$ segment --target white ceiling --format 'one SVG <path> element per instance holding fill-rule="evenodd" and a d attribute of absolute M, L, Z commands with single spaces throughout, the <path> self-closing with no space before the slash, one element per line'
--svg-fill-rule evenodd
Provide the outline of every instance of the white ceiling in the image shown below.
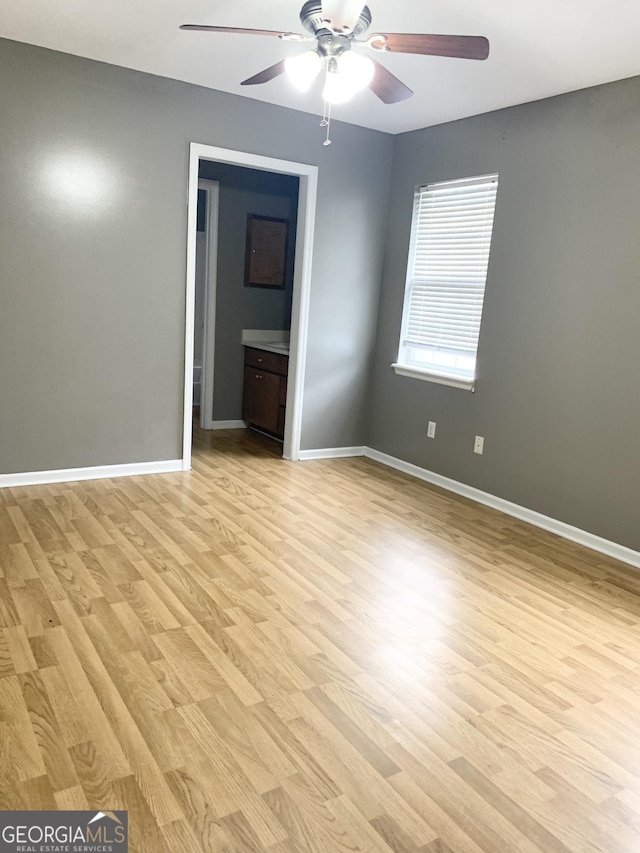
<path fill-rule="evenodd" d="M 334 118 L 393 133 L 398 133 L 594 85 L 640 74 L 640 2 L 636 0 L 370 0 L 373 22 L 370 32 L 415 32 L 484 35 L 491 41 L 491 55 L 485 62 L 392 54 L 378 58 L 416 92 L 412 99 L 395 105 L 384 105 L 369 90 L 359 94 L 351 103 L 334 108 Z M 195 23 L 299 31 L 299 0 L 145 0 L 0 0 L 0 36 L 318 114 L 323 110 L 318 86 L 306 96 L 295 91 L 284 77 L 260 86 L 240 88 L 240 81 L 302 48 L 298 45 L 273 38 L 178 31 L 179 23 Z"/>

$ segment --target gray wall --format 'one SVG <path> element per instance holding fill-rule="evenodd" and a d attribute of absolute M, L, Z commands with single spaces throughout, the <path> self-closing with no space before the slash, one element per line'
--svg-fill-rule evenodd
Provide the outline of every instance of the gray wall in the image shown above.
<path fill-rule="evenodd" d="M 297 211 L 298 179 L 290 176 L 267 173 L 223 164 L 203 163 L 200 169 L 200 177 L 219 181 L 219 214 L 213 415 L 214 420 L 237 420 L 242 418 L 242 396 L 244 352 L 241 342 L 242 329 L 290 330 Z M 289 220 L 285 287 L 281 289 L 244 287 L 246 228 L 248 213 Z"/>
<path fill-rule="evenodd" d="M 634 548 L 640 550 L 640 332 L 640 77 L 401 136 L 396 141 L 376 351 L 371 384 L 369 444 L 380 450 Z M 476 394 L 395 375 L 389 367 L 397 354 L 414 186 L 431 181 L 495 172 L 501 175 L 478 359 L 478 378 Z M 472 454 L 474 434 L 485 436 L 484 456 Z M 426 439 L 427 420 L 438 421 L 437 439 Z"/>
<path fill-rule="evenodd" d="M 188 147 L 192 141 L 319 165 L 319 186 L 302 443 L 303 448 L 363 443 L 365 426 L 362 402 L 375 329 L 392 137 L 336 122 L 333 146 L 325 149 L 315 117 L 249 100 L 0 39 L 0 453 L 0 473 L 170 459 L 181 456 Z"/>

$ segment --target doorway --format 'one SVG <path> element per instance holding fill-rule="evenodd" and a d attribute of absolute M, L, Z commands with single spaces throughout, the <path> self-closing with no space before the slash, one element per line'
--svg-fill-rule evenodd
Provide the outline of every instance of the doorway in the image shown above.
<path fill-rule="evenodd" d="M 197 412 L 200 428 L 207 430 L 213 428 L 213 379 L 214 369 L 218 242 L 220 186 L 218 182 L 200 178 L 198 182 L 198 196 L 196 242 L 196 255 L 194 315 L 193 411 Z"/>
<path fill-rule="evenodd" d="M 199 172 L 202 161 L 241 167 L 297 177 L 299 181 L 299 190 L 295 231 L 295 248 L 287 392 L 286 397 L 286 415 L 283 445 L 283 458 L 295 461 L 299 460 L 307 337 L 312 254 L 317 188 L 317 167 L 210 146 L 192 143 L 190 149 L 187 255 L 183 445 L 183 471 L 191 468 L 192 419 L 193 415 L 194 344 L 196 317 L 196 274 Z M 209 287 L 209 296 L 203 312 L 205 329 L 202 350 L 204 374 L 209 370 L 209 377 L 202 385 L 202 411 L 206 404 L 208 413 L 212 412 L 207 395 L 213 388 L 212 369 L 215 328 L 215 295 Z M 217 215 L 217 194 L 213 187 L 207 194 L 209 217 Z M 209 263 L 215 260 L 215 242 L 210 239 L 208 245 Z M 206 428 L 206 412 L 205 420 L 201 419 L 201 425 Z"/>

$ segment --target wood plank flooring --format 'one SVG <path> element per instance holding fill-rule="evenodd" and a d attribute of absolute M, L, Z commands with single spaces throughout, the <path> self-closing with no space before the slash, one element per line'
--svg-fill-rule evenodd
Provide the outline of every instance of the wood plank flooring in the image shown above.
<path fill-rule="evenodd" d="M 398 853 L 632 853 L 640 848 L 640 574 L 572 544 L 362 459 L 287 464 L 268 440 L 243 432 L 197 433 L 193 473 L 0 490 L 0 809 L 128 809 L 132 851 L 140 853 L 394 851 Z"/>

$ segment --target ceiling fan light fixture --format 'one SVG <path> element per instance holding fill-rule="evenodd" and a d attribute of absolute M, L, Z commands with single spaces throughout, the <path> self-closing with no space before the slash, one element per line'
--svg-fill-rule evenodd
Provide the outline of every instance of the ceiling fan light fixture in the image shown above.
<path fill-rule="evenodd" d="M 284 63 L 286 72 L 293 85 L 299 90 L 303 92 L 308 91 L 321 70 L 323 62 L 316 50 L 310 50 L 297 55 L 287 58 Z"/>
<path fill-rule="evenodd" d="M 315 48 L 279 61 L 241 82 L 242 87 L 266 83 L 286 73 L 295 88 L 306 93 L 322 71 L 324 76 L 322 126 L 327 128 L 326 146 L 331 144 L 329 133 L 332 104 L 344 104 L 367 86 L 383 104 L 396 104 L 409 98 L 414 93 L 383 64 L 359 54 L 358 50 L 368 48 L 378 53 L 382 52 L 476 60 L 485 60 L 489 55 L 489 41 L 482 36 L 412 33 L 375 33 L 363 39 L 372 24 L 371 12 L 365 0 L 305 0 L 300 11 L 300 22 L 309 35 L 281 31 L 199 24 L 183 24 L 179 29 L 225 34 L 254 35 L 276 37 L 286 41 L 315 42 Z"/>

